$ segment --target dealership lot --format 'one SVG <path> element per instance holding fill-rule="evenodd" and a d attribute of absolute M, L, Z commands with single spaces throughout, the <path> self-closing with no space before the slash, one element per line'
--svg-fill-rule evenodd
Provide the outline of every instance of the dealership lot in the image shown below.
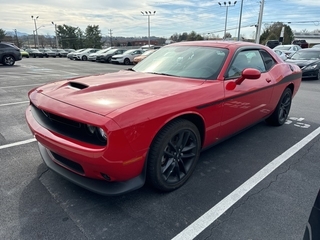
<path fill-rule="evenodd" d="M 0 161 L 3 170 L 0 176 L 1 196 L 0 239 L 179 239 L 191 239 L 193 232 L 196 239 L 301 239 L 303 234 L 312 205 L 319 189 L 320 169 L 318 154 L 320 146 L 318 133 L 320 124 L 318 101 L 320 90 L 320 81 L 312 80 L 303 81 L 297 96 L 293 101 L 290 118 L 284 126 L 276 128 L 268 126 L 263 122 L 232 138 L 202 153 L 200 160 L 193 175 L 186 185 L 172 193 L 160 193 L 147 186 L 131 193 L 116 197 L 103 197 L 87 191 L 69 182 L 46 168 L 41 159 L 35 142 L 25 122 L 24 113 L 28 103 L 27 92 L 34 87 L 56 80 L 112 72 L 128 68 L 128 66 L 78 61 L 71 61 L 67 59 L 30 59 L 19 61 L 12 67 L 0 66 Z M 262 178 L 259 173 L 261 169 L 265 170 L 279 158 L 284 162 Z M 307 139 L 298 146 L 296 144 L 312 133 L 314 138 Z M 205 217 L 208 212 L 216 216 Z M 294 150 L 298 153 L 288 157 Z M 247 189 L 246 180 L 252 188 Z M 197 224 L 191 225 L 195 220 Z"/>

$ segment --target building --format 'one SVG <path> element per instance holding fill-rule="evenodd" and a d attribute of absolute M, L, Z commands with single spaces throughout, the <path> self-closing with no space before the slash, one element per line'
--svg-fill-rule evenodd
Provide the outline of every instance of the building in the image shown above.
<path fill-rule="evenodd" d="M 311 32 L 294 32 L 294 40 L 298 40 L 302 39 L 307 40 L 305 41 L 309 43 L 309 47 L 314 45 L 316 44 L 320 44 L 320 31 L 315 31 Z"/>

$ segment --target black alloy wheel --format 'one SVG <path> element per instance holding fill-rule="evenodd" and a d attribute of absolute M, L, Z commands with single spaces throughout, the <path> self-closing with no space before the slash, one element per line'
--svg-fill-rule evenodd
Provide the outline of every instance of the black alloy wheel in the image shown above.
<path fill-rule="evenodd" d="M 82 56 L 82 61 L 87 61 L 87 56 L 83 55 L 85 56 Z"/>
<path fill-rule="evenodd" d="M 290 111 L 292 99 L 292 91 L 290 88 L 286 88 L 281 96 L 276 108 L 270 117 L 267 118 L 266 121 L 268 124 L 276 126 L 280 126 L 284 124 L 288 117 Z"/>
<path fill-rule="evenodd" d="M 188 180 L 195 168 L 200 154 L 201 143 L 199 131 L 193 123 L 184 119 L 177 119 L 167 124 L 157 135 L 150 149 L 147 165 L 147 180 L 156 188 L 163 191 L 171 191 L 180 187 Z"/>

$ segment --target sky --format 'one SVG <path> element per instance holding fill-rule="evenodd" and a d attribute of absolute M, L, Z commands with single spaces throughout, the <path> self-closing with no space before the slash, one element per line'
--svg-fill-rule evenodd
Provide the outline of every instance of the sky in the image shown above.
<path fill-rule="evenodd" d="M 205 37 L 217 36 L 222 37 L 224 33 L 226 13 L 228 13 L 227 22 L 227 31 L 234 37 L 238 37 L 239 22 L 241 18 L 240 34 L 246 38 L 253 38 L 258 20 L 261 1 L 255 0 L 238 0 L 235 5 L 233 0 L 230 7 L 224 6 L 224 1 L 212 0 L 127 0 L 67 0 L 63 1 L 55 0 L 0 0 L 0 28 L 11 33 L 14 29 L 20 32 L 32 34 L 35 29 L 34 21 L 31 16 L 37 17 L 36 23 L 39 35 L 55 35 L 55 29 L 52 22 L 58 25 L 66 24 L 74 27 L 78 27 L 84 31 L 88 25 L 98 25 L 103 36 L 110 36 L 110 31 L 113 37 L 119 36 L 128 37 L 148 37 L 148 17 L 150 21 L 150 36 L 169 38 L 176 33 L 180 34 L 193 31 Z M 298 32 L 304 30 L 311 32 L 320 28 L 320 0 L 265 0 L 264 3 L 261 32 L 271 24 L 278 21 L 288 24 L 292 30 Z M 142 15 L 140 11 L 150 11 L 155 14 L 149 17 Z M 241 16 L 241 1 L 243 4 Z"/>

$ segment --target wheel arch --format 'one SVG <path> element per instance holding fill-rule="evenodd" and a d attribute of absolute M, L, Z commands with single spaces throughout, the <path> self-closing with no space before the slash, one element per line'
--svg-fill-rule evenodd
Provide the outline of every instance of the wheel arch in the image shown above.
<path fill-rule="evenodd" d="M 182 119 L 187 120 L 193 123 L 197 128 L 199 132 L 200 136 L 201 143 L 201 147 L 202 147 L 204 142 L 205 136 L 205 125 L 204 120 L 201 115 L 200 115 L 196 113 L 185 113 L 175 117 L 169 120 L 159 128 L 155 135 L 153 137 L 150 146 L 153 144 L 158 135 L 164 127 L 165 127 L 172 122 L 178 119 Z"/>

